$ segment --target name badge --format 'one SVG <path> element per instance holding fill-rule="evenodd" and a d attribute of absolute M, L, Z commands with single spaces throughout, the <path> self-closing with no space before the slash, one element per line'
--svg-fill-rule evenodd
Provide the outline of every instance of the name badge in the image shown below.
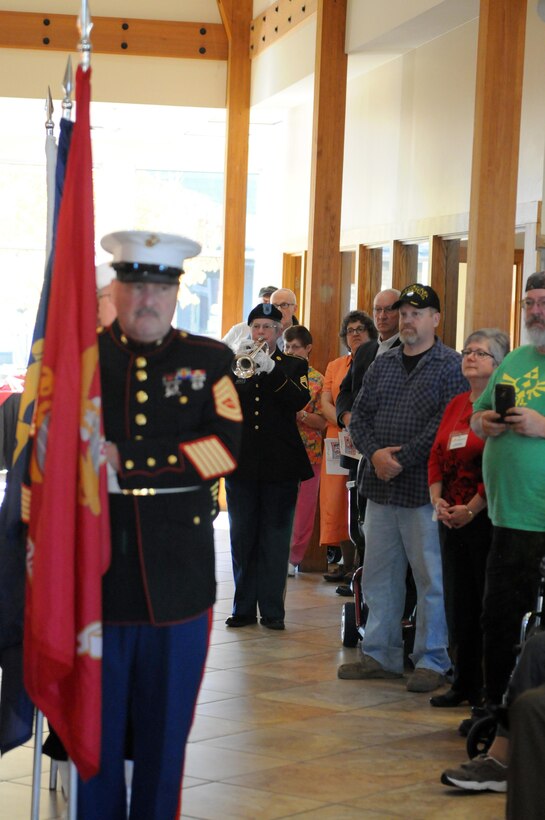
<path fill-rule="evenodd" d="M 454 431 L 456 432 L 452 432 L 449 438 L 448 447 L 449 450 L 456 449 L 464 448 L 466 446 L 469 434 L 469 431 L 462 432 L 458 432 Z"/>

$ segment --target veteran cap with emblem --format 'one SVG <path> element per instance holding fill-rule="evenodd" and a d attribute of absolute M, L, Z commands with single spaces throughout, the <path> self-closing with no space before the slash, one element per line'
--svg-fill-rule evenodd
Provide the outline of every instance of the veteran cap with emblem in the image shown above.
<path fill-rule="evenodd" d="M 434 309 L 440 312 L 440 301 L 438 295 L 430 286 L 414 283 L 403 289 L 398 300 L 392 306 L 393 309 L 397 309 L 403 304 L 409 304 L 414 307 L 421 309 L 429 307 Z"/>
<path fill-rule="evenodd" d="M 282 314 L 280 310 L 271 304 L 267 303 L 260 303 L 252 309 L 248 316 L 247 324 L 251 326 L 252 321 L 256 319 L 266 318 L 279 323 L 282 321 Z"/>
<path fill-rule="evenodd" d="M 102 238 L 101 246 L 113 255 L 112 267 L 116 270 L 117 279 L 123 282 L 146 282 L 176 284 L 183 272 L 184 261 L 199 254 L 201 250 L 200 244 L 186 237 L 178 235 L 145 231 L 132 230 L 110 233 Z"/>

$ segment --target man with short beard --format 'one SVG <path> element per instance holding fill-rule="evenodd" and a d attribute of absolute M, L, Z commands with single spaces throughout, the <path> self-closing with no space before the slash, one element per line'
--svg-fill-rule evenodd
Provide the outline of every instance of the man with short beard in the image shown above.
<path fill-rule="evenodd" d="M 483 612 L 484 666 L 487 702 L 492 705 L 500 703 L 515 661 L 515 645 L 518 641 L 521 618 L 528 611 L 534 608 L 539 577 L 539 564 L 545 549 L 545 270 L 529 276 L 522 302 L 525 325 L 531 344 L 521 346 L 508 354 L 493 374 L 486 389 L 475 403 L 471 425 L 476 434 L 486 439 L 483 457 L 483 472 L 487 495 L 489 515 L 494 525 L 491 549 L 488 558 Z M 515 388 L 515 407 L 509 410 L 503 422 L 493 407 L 496 384 L 509 384 Z"/>
<path fill-rule="evenodd" d="M 445 346 L 434 334 L 440 319 L 440 299 L 431 287 L 416 283 L 405 288 L 390 308 L 399 311 L 400 345 L 377 357 L 364 376 L 362 387 L 353 406 L 349 429 L 355 445 L 366 459 L 358 490 L 368 499 L 364 527 L 366 547 L 362 584 L 363 594 L 369 609 L 360 662 L 340 665 L 337 676 L 343 679 L 401 678 L 404 666 L 401 623 L 405 602 L 407 563 L 411 566 L 417 591 L 417 617 L 414 648 L 411 658 L 416 668 L 407 680 L 407 690 L 414 692 L 429 692 L 440 686 L 450 665 L 447 649 L 447 633 L 444 607 L 440 547 L 427 485 L 427 461 L 444 408 L 453 397 L 467 389 L 467 383 L 462 375 L 460 354 Z"/>

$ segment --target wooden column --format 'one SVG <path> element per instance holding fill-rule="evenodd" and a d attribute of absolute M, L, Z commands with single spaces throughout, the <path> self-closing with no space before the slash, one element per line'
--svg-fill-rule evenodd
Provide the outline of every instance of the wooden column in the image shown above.
<path fill-rule="evenodd" d="M 314 335 L 313 365 L 323 373 L 327 363 L 338 355 L 338 327 L 340 320 L 340 282 L 341 260 L 339 251 L 345 119 L 347 60 L 345 49 L 346 12 L 347 0 L 318 0 L 312 152 L 310 214 L 307 275 L 305 286 L 305 300 L 304 321 Z"/>
<path fill-rule="evenodd" d="M 418 281 L 418 244 L 406 244 L 396 239 L 393 244 L 392 271 L 392 287 L 401 291 L 405 287 Z"/>
<path fill-rule="evenodd" d="M 364 310 L 372 316 L 373 302 L 376 295 L 381 289 L 382 277 L 382 247 L 376 247 L 372 248 L 361 244 L 358 249 L 359 260 L 358 267 L 358 294 L 357 303 L 358 309 Z"/>
<path fill-rule="evenodd" d="M 432 237 L 431 250 L 431 285 L 438 294 L 441 305 L 441 321 L 438 327 L 437 333 L 445 344 L 451 347 L 456 348 L 457 317 L 460 241 L 456 239 L 448 240 L 436 235 Z"/>
<path fill-rule="evenodd" d="M 512 284 L 517 182 L 527 0 L 481 0 L 480 6 L 472 176 L 469 229 L 465 329 L 466 334 L 479 327 L 488 326 L 509 327 Z"/>
<path fill-rule="evenodd" d="M 249 53 L 250 34 L 253 6 L 252 0 L 218 0 L 218 5 L 226 31 L 229 45 L 227 91 L 227 127 L 224 208 L 224 252 L 222 300 L 222 333 L 226 332 L 232 325 L 242 320 L 244 283 L 249 132 L 250 108 L 251 64 Z"/>

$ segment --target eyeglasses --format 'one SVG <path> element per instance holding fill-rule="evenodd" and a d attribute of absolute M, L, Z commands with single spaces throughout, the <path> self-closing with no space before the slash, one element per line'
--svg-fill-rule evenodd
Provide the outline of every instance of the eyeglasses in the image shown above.
<path fill-rule="evenodd" d="M 483 350 L 479 349 L 462 349 L 461 352 L 462 357 L 465 358 L 469 356 L 469 355 L 473 355 L 482 360 L 483 359 L 489 357 L 495 360 L 493 355 Z"/>
<path fill-rule="evenodd" d="M 252 330 L 260 331 L 265 330 L 271 330 L 276 329 L 277 325 L 271 324 L 252 324 L 251 327 Z"/>
<path fill-rule="evenodd" d="M 346 333 L 346 335 L 362 334 L 368 331 L 367 330 L 366 328 L 362 326 L 358 326 L 354 328 L 347 328 Z"/>
<path fill-rule="evenodd" d="M 281 302 L 283 303 L 274 304 L 274 308 L 275 307 L 282 309 L 285 309 L 296 305 L 293 303 Z"/>
<path fill-rule="evenodd" d="M 530 310 L 537 306 L 541 310 L 545 310 L 545 299 L 538 299 L 537 301 L 529 298 L 525 298 L 521 300 L 521 307 L 524 309 Z"/>
<path fill-rule="evenodd" d="M 389 306 L 385 307 L 373 307 L 373 312 L 374 314 L 378 314 L 383 313 L 387 315 L 393 313 L 397 311 L 397 308 L 393 308 L 392 306 Z"/>

